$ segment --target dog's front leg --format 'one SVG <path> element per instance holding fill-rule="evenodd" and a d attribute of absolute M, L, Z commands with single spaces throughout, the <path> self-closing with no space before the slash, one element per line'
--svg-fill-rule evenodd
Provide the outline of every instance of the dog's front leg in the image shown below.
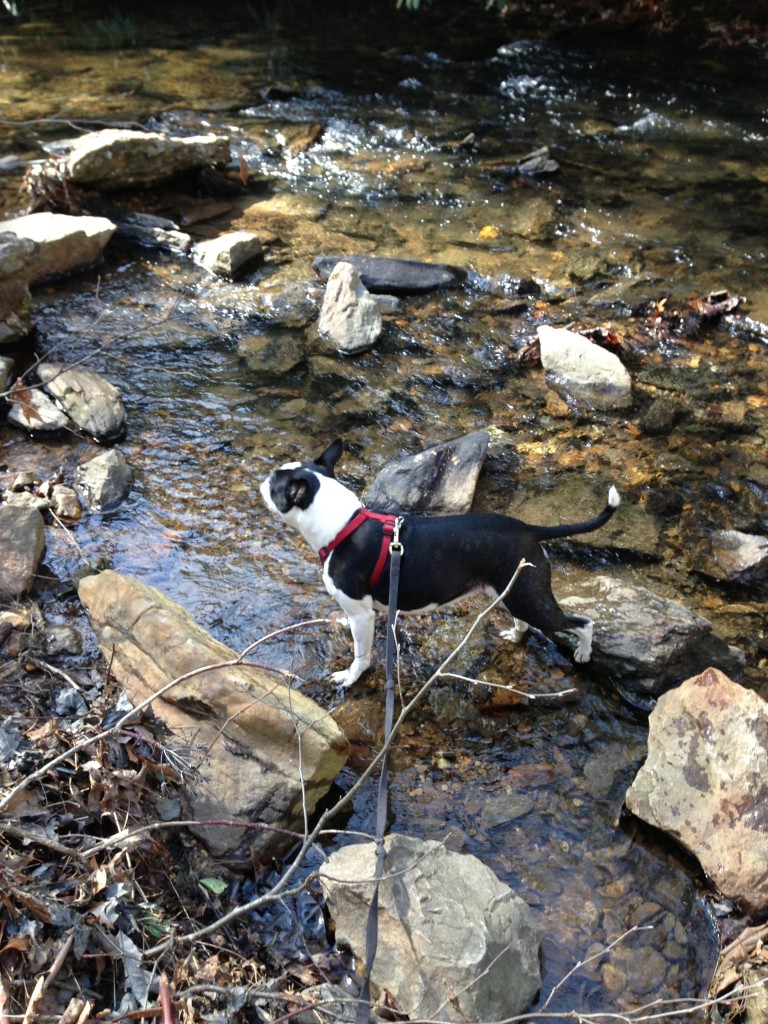
<path fill-rule="evenodd" d="M 338 687 L 347 688 L 354 684 L 363 673 L 371 665 L 375 622 L 375 614 L 370 599 L 359 602 L 355 601 L 339 602 L 347 615 L 353 638 L 354 659 L 349 668 L 332 674 L 332 680 Z"/>

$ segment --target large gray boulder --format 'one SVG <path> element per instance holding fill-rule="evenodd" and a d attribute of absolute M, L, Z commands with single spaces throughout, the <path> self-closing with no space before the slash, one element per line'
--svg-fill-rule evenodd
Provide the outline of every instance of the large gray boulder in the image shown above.
<path fill-rule="evenodd" d="M 540 987 L 538 931 L 530 907 L 475 856 L 448 851 L 443 844 L 395 834 L 385 839 L 386 858 L 378 905 L 378 944 L 371 977 L 372 991 L 391 993 L 398 1009 L 412 1018 L 447 1021 L 497 1021 L 526 1012 Z M 349 946 L 360 965 L 365 962 L 367 921 L 375 867 L 375 843 L 347 846 L 333 853 L 320 871 L 320 879 L 335 926 L 337 943 Z"/>
<path fill-rule="evenodd" d="M 76 367 L 68 368 L 63 364 L 47 362 L 39 365 L 36 372 L 45 388 L 68 418 L 79 428 L 98 441 L 107 442 L 119 439 L 125 433 L 126 419 L 124 406 L 118 390 L 102 376 L 94 371 Z"/>
<path fill-rule="evenodd" d="M 31 590 L 34 583 L 37 568 L 45 547 L 45 535 L 43 517 L 36 508 L 5 505 L 0 507 L 0 600 L 17 598 Z"/>
<path fill-rule="evenodd" d="M 467 512 L 471 507 L 479 474 L 483 464 L 490 436 L 482 430 L 457 439 L 439 444 L 385 466 L 364 494 L 365 504 L 372 509 L 383 512 L 398 513 L 402 512 L 444 514 Z"/>
<path fill-rule="evenodd" d="M 632 404 L 632 386 L 629 374 L 617 356 L 569 329 L 541 325 L 537 330 L 540 345 L 541 361 L 546 373 L 547 384 L 565 399 L 577 405 L 599 410 L 622 409 Z"/>
<path fill-rule="evenodd" d="M 318 326 L 320 336 L 331 341 L 335 348 L 343 354 L 353 354 L 371 348 L 379 338 L 382 330 L 382 320 L 377 303 L 364 286 L 356 269 L 350 263 L 342 262 L 335 266 L 328 280 L 321 309 Z"/>
<path fill-rule="evenodd" d="M 692 612 L 681 603 L 673 601 L 644 588 L 602 575 L 593 575 L 570 584 L 569 595 L 560 597 L 559 604 L 569 613 L 594 619 L 594 630 L 591 668 L 623 690 L 641 696 L 655 696 L 678 684 L 681 680 L 714 664 L 727 672 L 736 673 L 743 667 L 743 657 L 715 633 L 709 620 Z M 569 633 L 563 641 L 572 647 L 572 637 Z"/>
<path fill-rule="evenodd" d="M 195 672 L 152 701 L 153 712 L 169 729 L 168 745 L 178 750 L 191 765 L 184 792 L 187 816 L 200 822 L 230 820 L 256 823 L 256 829 L 222 824 L 195 825 L 191 829 L 216 856 L 239 857 L 262 862 L 284 850 L 295 838 L 280 830 L 304 828 L 304 819 L 327 792 L 344 763 L 349 749 L 347 739 L 326 711 L 269 670 L 245 664 L 233 664 L 238 654 L 206 633 L 180 606 L 154 588 L 110 570 L 81 580 L 78 593 L 89 614 L 101 650 L 110 665 L 110 672 L 133 705 L 141 703 L 173 680 Z"/>
<path fill-rule="evenodd" d="M 91 265 L 97 261 L 117 228 L 108 218 L 93 216 L 76 216 L 62 213 L 38 212 L 0 222 L 0 232 L 11 232 L 19 238 L 31 241 L 36 244 L 36 255 L 26 266 L 26 283 L 32 284 L 47 279 L 71 273 Z"/>
<path fill-rule="evenodd" d="M 628 809 L 648 823 L 670 835 L 698 859 L 703 869 L 722 893 L 741 902 L 748 910 L 760 913 L 768 909 L 768 725 L 768 704 L 757 694 L 737 684 L 716 669 L 710 667 L 660 698 L 649 719 L 648 757 L 625 796 Z"/>

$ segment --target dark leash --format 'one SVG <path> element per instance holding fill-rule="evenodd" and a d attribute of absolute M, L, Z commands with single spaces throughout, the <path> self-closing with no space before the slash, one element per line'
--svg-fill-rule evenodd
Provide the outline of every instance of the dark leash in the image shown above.
<path fill-rule="evenodd" d="M 396 622 L 400 564 L 404 549 L 399 537 L 402 520 L 399 516 L 395 521 L 389 548 L 390 558 L 390 576 L 386 647 L 386 671 L 384 749 L 381 765 L 377 803 L 376 834 L 376 861 L 373 887 L 366 928 L 366 957 L 365 970 L 356 1013 L 356 1024 L 371 1024 L 371 1010 L 370 977 L 377 950 L 378 932 L 378 899 L 380 883 L 383 877 L 385 858 L 384 836 L 386 832 L 388 807 L 388 757 L 387 746 L 391 736 L 394 714 L 395 689 L 394 672 L 396 652 L 395 626 Z"/>

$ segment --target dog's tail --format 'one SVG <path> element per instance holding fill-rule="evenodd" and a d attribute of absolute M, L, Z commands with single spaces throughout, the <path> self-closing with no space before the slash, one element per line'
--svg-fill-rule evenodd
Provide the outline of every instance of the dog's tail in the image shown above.
<path fill-rule="evenodd" d="M 603 510 L 599 515 L 592 519 L 581 523 L 548 527 L 531 527 L 535 534 L 537 540 L 551 540 L 595 531 L 607 523 L 613 515 L 620 504 L 620 496 L 615 487 L 611 486 L 609 491 L 608 502 Z"/>

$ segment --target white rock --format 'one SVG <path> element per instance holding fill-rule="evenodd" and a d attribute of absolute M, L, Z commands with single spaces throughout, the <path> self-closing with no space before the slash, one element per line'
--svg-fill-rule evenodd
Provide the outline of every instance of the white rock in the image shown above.
<path fill-rule="evenodd" d="M 68 428 L 72 430 L 73 424 L 58 405 L 39 386 L 26 389 L 17 388 L 10 397 L 11 404 L 8 416 L 8 423 L 35 434 L 56 434 Z"/>
<path fill-rule="evenodd" d="M 318 325 L 320 335 L 330 340 L 339 352 L 351 354 L 371 348 L 381 335 L 382 319 L 377 303 L 364 286 L 356 269 L 349 263 L 341 262 L 336 264 L 328 279 Z"/>
<path fill-rule="evenodd" d="M 542 365 L 547 373 L 547 381 L 550 387 L 578 401 L 582 400 L 595 409 L 623 408 L 632 403 L 632 387 L 630 375 L 616 355 L 591 342 L 580 334 L 566 329 L 543 325 L 537 328 L 540 346 Z"/>
<path fill-rule="evenodd" d="M 213 239 L 197 243 L 196 250 L 199 262 L 214 274 L 225 276 L 231 276 L 247 263 L 262 255 L 262 246 L 257 236 L 248 231 L 232 231 Z"/>
<path fill-rule="evenodd" d="M 26 268 L 26 281 L 30 283 L 69 273 L 92 264 L 97 260 L 116 229 L 115 225 L 105 217 L 75 216 L 61 213 L 39 212 L 14 218 L 0 222 L 0 232 L 11 232 L 21 239 L 33 240 L 39 247 L 36 257 Z"/>

